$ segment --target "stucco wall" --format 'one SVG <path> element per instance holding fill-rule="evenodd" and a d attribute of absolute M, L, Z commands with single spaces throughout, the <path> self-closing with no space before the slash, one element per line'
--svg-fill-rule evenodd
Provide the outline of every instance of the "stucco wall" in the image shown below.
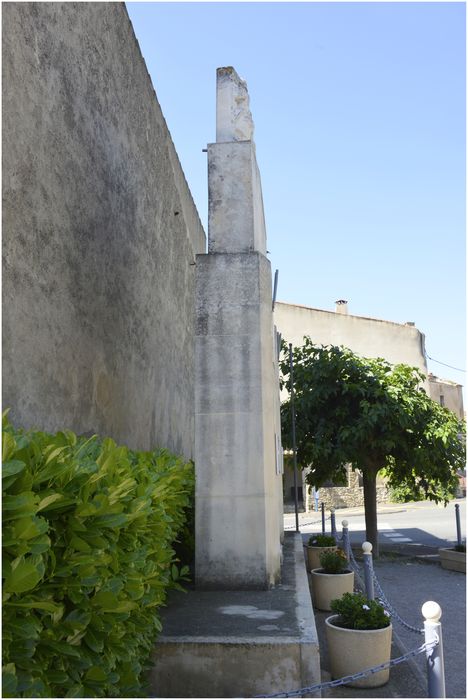
<path fill-rule="evenodd" d="M 123 3 L 6 3 L 3 7 L 3 373 L 4 407 L 9 406 L 15 423 L 52 430 L 67 427 L 79 432 L 98 432 L 144 450 L 158 443 L 191 457 L 193 445 L 193 403 L 194 255 L 205 251 L 205 236 Z"/>
<path fill-rule="evenodd" d="M 430 395 L 433 400 L 451 410 L 458 418 L 462 419 L 464 416 L 462 385 L 446 380 L 439 378 L 431 374 L 429 376 L 429 383 Z"/>
<path fill-rule="evenodd" d="M 414 326 L 358 316 L 344 314 L 296 305 L 277 302 L 275 306 L 275 322 L 285 341 L 296 346 L 303 344 L 303 337 L 308 334 L 316 344 L 344 345 L 360 355 L 367 357 L 381 357 L 392 363 L 403 363 L 417 367 L 427 374 L 427 369 L 424 351 L 424 335 Z"/>
<path fill-rule="evenodd" d="M 302 345 L 304 335 L 310 336 L 315 344 L 346 346 L 363 357 L 382 357 L 392 364 L 403 363 L 417 367 L 427 375 L 424 345 L 424 336 L 415 326 L 387 321 L 316 309 L 298 305 L 276 302 L 274 312 L 275 322 L 285 342 L 298 346 Z M 348 487 L 336 487 L 320 488 L 320 501 L 325 503 L 327 508 L 363 505 L 363 488 L 359 486 L 352 472 Z M 310 488 L 305 482 L 306 472 L 299 472 L 299 484 L 302 488 L 303 498 L 301 505 L 307 510 L 314 508 L 314 502 L 309 493 Z M 293 472 L 286 468 L 283 485 L 285 498 L 289 510 L 293 497 Z M 382 482 L 378 487 L 377 497 L 378 503 L 387 500 L 388 490 Z M 429 393 L 429 383 L 425 382 L 425 387 Z"/>

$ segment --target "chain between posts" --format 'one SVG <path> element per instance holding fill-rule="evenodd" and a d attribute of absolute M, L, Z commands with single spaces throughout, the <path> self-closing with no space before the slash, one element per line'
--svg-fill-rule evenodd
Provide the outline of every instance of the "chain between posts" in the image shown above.
<path fill-rule="evenodd" d="M 256 698 L 267 698 L 294 697 L 350 683 L 399 664 L 421 653 L 429 652 L 437 646 L 440 641 L 437 637 L 432 643 L 425 643 L 419 647 L 401 656 L 379 665 L 342 678 L 301 688 L 293 691 L 283 692 L 273 694 L 253 696 Z"/>
<path fill-rule="evenodd" d="M 394 619 L 409 630 L 418 634 L 424 634 L 424 629 L 417 628 L 404 621 L 395 609 L 393 605 L 389 602 L 380 584 L 374 570 L 373 573 L 373 580 L 377 590 L 380 599 L 382 603 L 388 610 Z M 361 569 L 353 554 L 351 547 L 350 550 L 350 564 L 358 574 L 362 574 Z"/>
<path fill-rule="evenodd" d="M 374 572 L 374 582 L 376 586 L 380 599 L 383 604 L 389 611 L 393 618 L 395 618 L 398 622 L 409 630 L 415 633 L 420 634 L 424 634 L 424 629 L 415 627 L 404 621 L 386 597 L 384 592 Z"/>
<path fill-rule="evenodd" d="M 301 527 L 305 527 L 311 525 L 315 525 L 319 524 L 323 521 L 321 519 L 319 520 L 311 521 L 303 523 L 301 523 Z M 284 530 L 288 530 L 295 529 L 295 526 L 286 526 L 285 525 Z M 330 520 L 330 516 L 326 516 L 325 520 Z"/>
<path fill-rule="evenodd" d="M 389 610 L 393 618 L 403 626 L 409 630 L 417 634 L 424 634 L 424 629 L 418 628 L 407 623 L 398 613 L 392 604 L 388 600 L 380 584 L 374 571 L 372 571 L 372 575 L 375 586 L 378 592 L 379 598 L 384 606 Z M 350 565 L 356 572 L 362 576 L 362 570 L 355 558 L 351 546 L 349 546 L 349 559 Z M 319 520 L 308 523 L 303 523 L 304 526 L 311 524 L 319 524 L 322 520 Z M 340 538 L 336 536 L 337 541 L 343 541 L 343 533 Z M 327 516 L 326 520 L 330 520 L 331 516 Z M 292 525 L 291 527 L 284 529 L 293 529 Z"/>

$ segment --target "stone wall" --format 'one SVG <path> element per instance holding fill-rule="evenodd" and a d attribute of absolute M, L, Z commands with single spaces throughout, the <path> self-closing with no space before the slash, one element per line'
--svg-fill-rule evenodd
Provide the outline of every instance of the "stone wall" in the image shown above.
<path fill-rule="evenodd" d="M 364 500 L 363 487 L 342 487 L 320 488 L 320 503 L 324 501 L 327 511 L 331 508 L 335 509 L 364 506 Z M 389 498 L 388 490 L 385 485 L 381 485 L 376 488 L 377 494 L 377 503 L 389 503 Z M 314 504 L 310 501 L 310 509 L 313 509 Z"/>
<path fill-rule="evenodd" d="M 6 3 L 3 8 L 3 405 L 10 408 L 14 423 L 54 430 L 67 426 L 79 433 L 98 432 L 140 449 L 159 444 L 190 457 L 193 453 L 194 359 L 193 355 L 195 254 L 205 252 L 205 235 L 123 3 Z"/>
<path fill-rule="evenodd" d="M 319 487 L 319 504 L 323 502 L 327 510 L 331 508 L 335 509 L 364 506 L 364 495 L 359 473 L 354 471 L 349 467 L 347 473 L 347 485 L 337 486 Z M 307 470 L 298 470 L 298 485 L 303 498 L 299 500 L 299 509 L 306 512 L 315 510 L 315 502 L 312 492 L 312 488 L 306 482 Z M 289 459 L 285 468 L 284 481 L 285 512 L 293 512 L 293 471 Z M 384 479 L 378 475 L 377 480 L 377 503 L 389 503 L 389 491 Z"/>

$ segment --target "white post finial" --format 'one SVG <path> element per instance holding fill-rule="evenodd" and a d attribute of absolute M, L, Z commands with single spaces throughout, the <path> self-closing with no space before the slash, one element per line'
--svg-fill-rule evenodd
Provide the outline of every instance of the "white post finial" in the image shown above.
<path fill-rule="evenodd" d="M 348 526 L 348 521 L 346 520 L 342 520 L 342 527 L 343 527 L 347 528 Z"/>
<path fill-rule="evenodd" d="M 370 554 L 372 551 L 373 546 L 372 545 L 370 542 L 366 541 L 362 544 L 362 549 L 364 554 Z"/>
<path fill-rule="evenodd" d="M 441 608 L 437 602 L 433 601 L 426 601 L 423 605 L 421 610 L 422 614 L 426 621 L 436 623 L 441 619 L 442 613 Z"/>

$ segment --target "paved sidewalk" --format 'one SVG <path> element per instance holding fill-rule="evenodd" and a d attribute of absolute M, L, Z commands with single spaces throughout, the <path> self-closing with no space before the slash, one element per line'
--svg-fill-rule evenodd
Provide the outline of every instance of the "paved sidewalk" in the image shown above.
<path fill-rule="evenodd" d="M 376 575 L 387 598 L 402 618 L 413 627 L 423 627 L 422 606 L 428 600 L 435 600 L 442 608 L 442 625 L 445 667 L 446 697 L 466 699 L 466 574 L 444 570 L 436 558 L 426 551 L 422 557 L 415 555 L 414 551 L 393 553 L 389 551 L 390 547 L 386 547 L 374 566 Z M 420 655 L 391 669 L 389 683 L 383 687 L 368 690 L 340 687 L 323 691 L 323 697 L 375 698 L 388 697 L 404 698 L 427 697 L 427 679 L 425 654 Z M 392 659 L 421 646 L 425 637 L 409 630 L 393 619 Z M 324 621 L 330 614 L 314 610 L 320 645 L 323 681 L 330 680 Z"/>

